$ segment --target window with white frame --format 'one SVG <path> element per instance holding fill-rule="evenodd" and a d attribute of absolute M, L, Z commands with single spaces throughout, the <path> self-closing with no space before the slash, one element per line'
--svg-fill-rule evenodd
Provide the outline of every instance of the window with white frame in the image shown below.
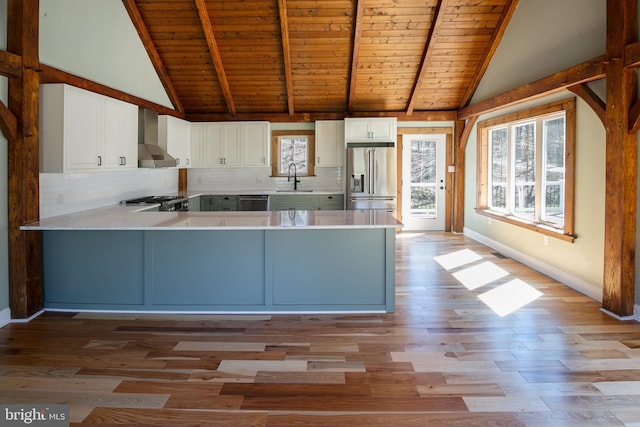
<path fill-rule="evenodd" d="M 573 239 L 573 193 L 574 189 L 573 164 L 575 141 L 575 100 L 571 99 L 487 120 L 478 124 L 478 169 L 478 212 L 553 235 L 558 234 Z"/>

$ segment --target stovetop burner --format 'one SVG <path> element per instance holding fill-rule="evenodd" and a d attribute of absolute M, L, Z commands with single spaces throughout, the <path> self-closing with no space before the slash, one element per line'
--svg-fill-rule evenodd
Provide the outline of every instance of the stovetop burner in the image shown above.
<path fill-rule="evenodd" d="M 159 210 L 164 211 L 187 211 L 189 206 L 189 201 L 187 197 L 179 196 L 147 196 L 123 201 L 124 204 L 129 205 L 137 205 L 158 204 L 160 205 Z"/>

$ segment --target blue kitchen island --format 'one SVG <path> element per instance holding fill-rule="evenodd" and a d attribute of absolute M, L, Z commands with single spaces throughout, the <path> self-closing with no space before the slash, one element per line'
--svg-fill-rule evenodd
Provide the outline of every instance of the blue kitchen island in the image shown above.
<path fill-rule="evenodd" d="M 21 227 L 25 230 L 41 230 L 43 238 L 44 309 L 78 311 L 84 310 L 215 313 L 262 312 L 393 312 L 395 308 L 395 247 L 396 229 L 402 225 L 388 212 L 369 210 L 355 211 L 179 212 L 152 212 L 125 206 L 116 206 L 49 218 Z"/>

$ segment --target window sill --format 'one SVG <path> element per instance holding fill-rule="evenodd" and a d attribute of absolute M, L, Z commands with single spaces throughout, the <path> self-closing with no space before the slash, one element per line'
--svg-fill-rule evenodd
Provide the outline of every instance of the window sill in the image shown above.
<path fill-rule="evenodd" d="M 572 244 L 577 236 L 566 234 L 561 230 L 539 223 L 528 221 L 521 218 L 484 209 L 476 209 L 477 214 L 501 221 L 533 231 L 571 243 Z"/>

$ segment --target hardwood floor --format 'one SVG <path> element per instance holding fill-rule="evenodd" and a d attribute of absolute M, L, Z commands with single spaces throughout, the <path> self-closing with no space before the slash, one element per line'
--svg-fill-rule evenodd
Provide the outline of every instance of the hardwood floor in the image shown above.
<path fill-rule="evenodd" d="M 248 315 L 165 315 L 62 313 L 48 312 L 26 324 L 15 323 L 0 329 L 0 403 L 57 403 L 70 405 L 71 425 L 270 426 L 623 426 L 640 426 L 640 325 L 635 322 L 621 322 L 601 313 L 599 303 L 467 238 L 443 233 L 401 234 L 397 244 L 397 312 L 388 314 Z"/>

